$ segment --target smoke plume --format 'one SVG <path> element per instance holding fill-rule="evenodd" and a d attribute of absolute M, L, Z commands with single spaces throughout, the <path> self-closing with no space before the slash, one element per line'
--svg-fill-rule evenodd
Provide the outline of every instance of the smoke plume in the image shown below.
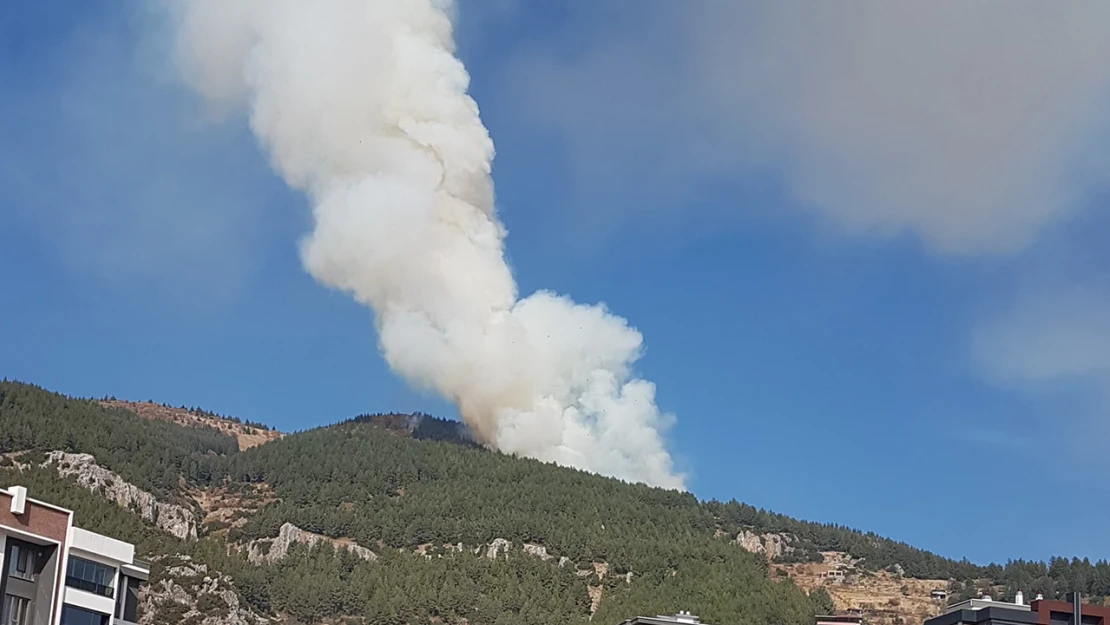
<path fill-rule="evenodd" d="M 304 266 L 319 282 L 347 292 L 374 311 L 381 351 L 392 368 L 412 383 L 436 391 L 456 404 L 462 417 L 482 442 L 507 452 L 669 488 L 684 488 L 660 435 L 669 420 L 654 404 L 655 385 L 634 377 L 631 367 L 642 352 L 642 335 L 602 306 L 586 306 L 542 290 L 521 300 L 502 247 L 506 232 L 495 213 L 491 166 L 495 148 L 468 92 L 469 75 L 454 54 L 451 0 L 331 0 L 327 2 L 188 0 L 174 5 L 180 66 L 188 83 L 219 109 L 247 108 L 252 129 L 286 183 L 306 194 L 313 206 L 314 228 L 300 247 Z"/>

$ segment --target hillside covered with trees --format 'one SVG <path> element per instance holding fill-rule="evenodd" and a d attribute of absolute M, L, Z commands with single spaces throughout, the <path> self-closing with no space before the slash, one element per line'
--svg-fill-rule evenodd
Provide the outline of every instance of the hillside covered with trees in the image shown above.
<path fill-rule="evenodd" d="M 105 408 L 93 401 L 67 398 L 27 384 L 0 382 L 0 452 L 6 455 L 0 481 L 25 483 L 36 497 L 75 509 L 79 525 L 137 543 L 144 554 L 185 553 L 231 576 L 242 598 L 259 613 L 313 622 L 347 616 L 393 625 L 424 622 L 517 623 L 617 622 L 632 616 L 690 610 L 712 623 L 808 625 L 815 613 L 833 609 L 827 593 L 808 595 L 788 580 L 771 579 L 772 564 L 729 540 L 743 530 L 796 536 L 794 559 L 820 559 L 820 551 L 846 551 L 871 570 L 899 567 L 907 577 L 954 580 L 953 592 L 972 594 L 985 584 L 1052 594 L 1078 588 L 1089 596 L 1110 596 L 1110 564 L 1075 560 L 982 566 L 948 559 L 885 538 L 844 527 L 800 521 L 736 502 L 700 501 L 690 494 L 652 488 L 488 451 L 472 444 L 454 423 L 423 416 L 401 428 L 379 414 L 294 434 L 240 452 L 235 439 L 213 430 L 142 419 L 126 410 Z M 199 541 L 185 542 L 163 535 L 138 517 L 44 468 L 16 469 L 53 450 L 93 454 L 100 465 L 161 498 L 201 510 L 197 493 L 235 497 L 239 507 L 204 524 Z M 312 546 L 293 544 L 284 557 L 271 562 L 248 558 L 250 548 L 274 539 L 284 525 L 373 550 L 373 560 L 323 542 Z M 487 557 L 486 549 L 500 539 L 514 546 L 498 557 Z"/>

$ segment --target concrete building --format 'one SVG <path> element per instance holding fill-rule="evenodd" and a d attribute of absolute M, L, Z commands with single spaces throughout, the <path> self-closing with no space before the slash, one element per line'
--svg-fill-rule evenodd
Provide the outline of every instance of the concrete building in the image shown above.
<path fill-rule="evenodd" d="M 1015 603 L 993 601 L 989 596 L 978 599 L 971 599 L 948 606 L 943 614 L 925 621 L 925 625 L 1037 625 L 1037 615 L 1031 611 L 1030 606 L 1024 604 L 1020 592 Z"/>
<path fill-rule="evenodd" d="M 985 608 L 997 607 L 1017 610 L 1027 612 L 1031 612 L 1031 607 L 1024 604 L 1019 593 L 1019 598 L 1015 603 L 1011 603 L 1002 601 L 995 601 L 988 596 L 977 599 L 971 599 L 950 605 L 946 608 L 945 613 L 949 613 L 964 610 L 977 610 Z"/>
<path fill-rule="evenodd" d="M 1014 603 L 993 600 L 989 597 L 969 600 L 949 606 L 944 614 L 926 621 L 924 625 L 1110 625 L 1110 608 L 1080 603 L 1080 624 L 1075 622 L 1075 605 L 1069 602 L 1044 600 L 1039 597 L 1028 605 L 1024 603 L 1023 593 L 1018 592 Z"/>
<path fill-rule="evenodd" d="M 134 558 L 134 545 L 75 527 L 72 511 L 29 498 L 24 487 L 14 486 L 0 492 L 0 625 L 118 625 L 137 622 L 138 588 L 149 576 L 149 565 Z"/>
<path fill-rule="evenodd" d="M 944 614 L 925 621 L 925 625 L 1037 625 L 1037 615 L 1029 610 L 1028 606 L 1021 607 L 1016 605 L 993 601 L 993 605 L 985 605 L 977 607 L 964 607 L 950 610 Z"/>

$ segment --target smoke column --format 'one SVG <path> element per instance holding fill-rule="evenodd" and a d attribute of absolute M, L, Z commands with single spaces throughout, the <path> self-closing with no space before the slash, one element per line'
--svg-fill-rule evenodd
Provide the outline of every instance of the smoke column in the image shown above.
<path fill-rule="evenodd" d="M 186 81 L 217 108 L 245 107 L 253 131 L 286 184 L 305 193 L 312 206 L 315 227 L 300 245 L 304 267 L 322 284 L 345 291 L 374 311 L 381 351 L 391 368 L 416 386 L 433 390 L 456 404 L 461 415 L 481 442 L 506 452 L 668 488 L 684 488 L 659 433 L 671 420 L 654 405 L 655 385 L 634 377 L 630 368 L 642 351 L 642 335 L 602 306 L 585 306 L 543 290 L 521 300 L 502 247 L 506 232 L 496 216 L 491 168 L 495 148 L 467 91 L 470 76 L 454 54 L 451 0 L 180 0 L 173 5 L 179 64 Z"/>

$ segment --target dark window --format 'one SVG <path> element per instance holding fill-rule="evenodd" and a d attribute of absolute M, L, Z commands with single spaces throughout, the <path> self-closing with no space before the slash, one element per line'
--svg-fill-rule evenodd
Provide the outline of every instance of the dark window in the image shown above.
<path fill-rule="evenodd" d="M 118 619 L 134 623 L 138 621 L 138 596 L 140 580 L 136 578 L 125 575 L 121 575 L 119 578 L 116 603 L 116 612 L 114 616 Z"/>
<path fill-rule="evenodd" d="M 67 570 L 66 585 L 72 587 L 110 598 L 114 596 L 112 584 L 115 574 L 115 569 L 111 567 L 77 557 L 71 556 L 68 563 Z"/>
<path fill-rule="evenodd" d="M 1072 625 L 1073 621 L 1073 616 L 1072 612 L 1050 611 L 1050 621 L 1051 625 Z M 1102 618 L 1089 614 L 1082 614 L 1081 621 L 1083 625 L 1098 625 L 1102 622 Z"/>
<path fill-rule="evenodd" d="M 108 625 L 109 619 L 109 615 L 96 612 L 68 605 L 64 605 L 61 620 L 61 625 Z"/>
<path fill-rule="evenodd" d="M 28 599 L 11 595 L 6 595 L 4 600 L 2 618 L 0 622 L 3 625 L 30 625 L 30 602 Z"/>
<path fill-rule="evenodd" d="M 34 581 L 35 577 L 35 569 L 36 549 L 25 543 L 21 543 L 12 541 L 10 552 L 9 575 L 13 577 L 30 581 Z"/>

